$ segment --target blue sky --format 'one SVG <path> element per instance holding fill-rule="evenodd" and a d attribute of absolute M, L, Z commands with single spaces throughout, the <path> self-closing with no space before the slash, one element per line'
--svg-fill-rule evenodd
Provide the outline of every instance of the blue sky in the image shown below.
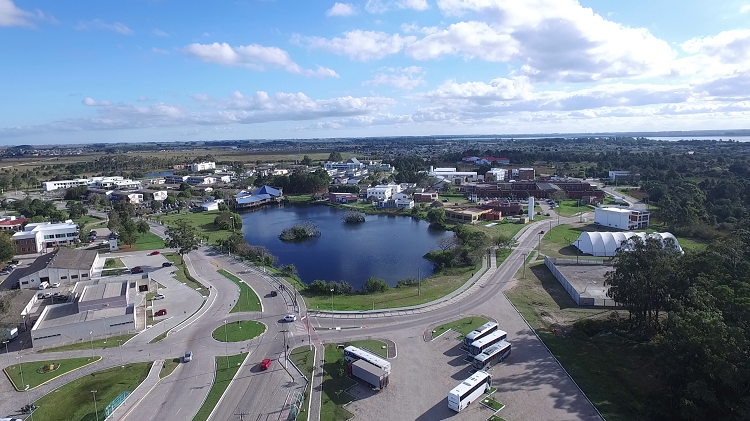
<path fill-rule="evenodd" d="M 343 2 L 312 0 L 253 0 L 218 2 L 162 0 L 56 1 L 34 0 L 0 0 L 0 145 L 28 144 L 274 138 L 305 138 L 400 135 L 573 132 L 750 128 L 750 1 L 692 1 L 458 0 L 370 0 Z"/>

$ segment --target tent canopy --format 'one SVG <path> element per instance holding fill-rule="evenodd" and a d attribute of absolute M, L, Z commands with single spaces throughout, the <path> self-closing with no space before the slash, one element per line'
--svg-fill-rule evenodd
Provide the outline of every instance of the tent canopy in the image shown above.
<path fill-rule="evenodd" d="M 658 238 L 664 247 L 668 238 L 673 240 L 679 252 L 683 252 L 676 238 L 670 233 L 618 232 L 582 232 L 577 241 L 573 243 L 582 253 L 597 256 L 604 256 L 611 257 L 615 255 L 617 250 L 632 237 L 639 236 L 644 242 L 648 238 Z"/>

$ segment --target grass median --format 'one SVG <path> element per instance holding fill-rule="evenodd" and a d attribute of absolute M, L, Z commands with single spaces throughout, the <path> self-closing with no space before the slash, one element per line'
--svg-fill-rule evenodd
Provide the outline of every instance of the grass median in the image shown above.
<path fill-rule="evenodd" d="M 359 348 L 364 349 L 380 356 L 384 358 L 388 358 L 387 351 L 387 346 L 385 342 L 377 340 L 359 340 L 357 341 L 347 342 L 347 345 L 351 345 Z"/>
<path fill-rule="evenodd" d="M 127 364 L 125 368 L 117 367 L 90 374 L 59 387 L 35 402 L 38 408 L 33 414 L 34 421 L 55 421 L 59 420 L 82 421 L 93 421 L 97 419 L 95 411 L 94 396 L 91 391 L 96 390 L 96 408 L 98 412 L 98 419 L 104 420 L 104 409 L 120 394 L 125 391 L 133 391 L 147 376 L 151 366 L 151 361 L 141 363 Z"/>
<path fill-rule="evenodd" d="M 107 338 L 94 340 L 93 343 L 93 348 L 98 349 L 117 347 L 121 344 L 132 338 L 136 334 L 125 334 L 127 335 L 112 336 Z M 92 349 L 92 342 L 90 341 L 82 340 L 73 344 L 43 349 L 37 352 L 43 353 L 68 351 L 88 349 Z"/>
<path fill-rule="evenodd" d="M 441 325 L 432 330 L 432 335 L 433 339 L 441 335 L 449 329 L 460 333 L 459 339 L 463 338 L 467 334 L 488 321 L 487 319 L 480 317 L 467 317 Z"/>
<path fill-rule="evenodd" d="M 327 344 L 325 347 L 324 366 L 323 367 L 324 373 L 322 385 L 322 393 L 320 415 L 320 421 L 346 421 L 354 416 L 342 406 L 352 401 L 354 398 L 345 391 L 357 383 L 347 376 L 347 364 L 343 357 L 343 349 L 339 349 L 336 344 Z"/>
<path fill-rule="evenodd" d="M 234 282 L 240 289 L 240 295 L 237 302 L 229 313 L 251 311 L 261 311 L 260 300 L 253 290 L 244 282 L 241 279 L 225 270 L 221 269 L 217 271 L 217 272 Z"/>
<path fill-rule="evenodd" d="M 99 361 L 102 357 L 96 356 L 92 358 L 88 357 L 28 362 L 9 366 L 4 369 L 6 374 L 15 388 L 20 391 L 24 390 L 26 385 L 33 389 L 60 376 L 85 366 Z"/>
<path fill-rule="evenodd" d="M 634 342 L 615 334 L 597 334 L 590 336 L 576 326 L 576 322 L 589 323 L 604 323 L 611 317 L 616 317 L 617 313 L 611 310 L 579 308 L 542 262 L 527 267 L 525 279 L 521 279 L 520 272 L 516 274 L 517 285 L 505 294 L 608 421 L 621 421 L 646 418 L 654 404 L 653 397 L 660 394 L 660 385 L 655 376 L 654 350 L 651 345 Z M 547 368 L 541 361 L 534 369 L 540 372 L 554 368 L 554 363 Z"/>
<path fill-rule="evenodd" d="M 216 406 L 246 357 L 247 353 L 228 356 L 220 356 L 215 358 L 216 370 L 215 378 L 211 388 L 203 404 L 193 419 L 193 421 L 206 421 L 213 410 Z"/>
<path fill-rule="evenodd" d="M 342 294 L 334 296 L 332 300 L 330 295 L 312 295 L 306 291 L 302 293 L 309 309 L 348 311 L 355 311 L 392 308 L 419 305 L 444 297 L 457 289 L 469 280 L 481 268 L 481 264 L 477 266 L 446 268 L 421 281 L 421 294 L 417 285 L 393 288 L 381 293 L 361 294 Z"/>
<path fill-rule="evenodd" d="M 236 322 L 229 322 L 215 329 L 212 334 L 214 339 L 221 342 L 237 342 L 249 340 L 259 336 L 266 331 L 266 325 L 262 323 L 254 321 L 238 321 Z"/>
<path fill-rule="evenodd" d="M 107 269 L 118 268 L 125 268 L 126 266 L 122 261 L 120 258 L 107 258 L 105 261 L 103 268 Z"/>
<path fill-rule="evenodd" d="M 203 295 L 203 291 L 208 294 L 207 288 L 188 273 L 186 266 L 179 254 L 175 253 L 161 253 L 165 258 L 174 264 L 174 267 L 178 269 L 173 273 L 176 280 L 185 284 L 189 287 L 198 291 Z"/>
<path fill-rule="evenodd" d="M 160 371 L 160 380 L 171 375 L 181 362 L 181 357 L 177 357 L 170 359 L 165 359 L 164 363 Z"/>
<path fill-rule="evenodd" d="M 315 350 L 306 345 L 293 349 L 289 355 L 290 360 L 306 375 L 309 381 L 305 389 L 304 399 L 300 407 L 299 415 L 297 418 L 298 421 L 309 419 L 308 404 L 312 382 L 314 365 L 315 363 L 314 358 Z"/>

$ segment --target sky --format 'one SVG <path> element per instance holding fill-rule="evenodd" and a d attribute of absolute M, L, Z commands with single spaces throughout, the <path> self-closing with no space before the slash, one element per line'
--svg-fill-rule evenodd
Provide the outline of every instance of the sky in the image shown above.
<path fill-rule="evenodd" d="M 0 145 L 241 139 L 291 139 L 411 135 L 566 133 L 750 128 L 750 0 L 633 0 L 628 1 L 578 0 L 356 0 L 345 2 L 322 0 L 233 0 L 213 2 L 205 0 L 0 0 Z"/>

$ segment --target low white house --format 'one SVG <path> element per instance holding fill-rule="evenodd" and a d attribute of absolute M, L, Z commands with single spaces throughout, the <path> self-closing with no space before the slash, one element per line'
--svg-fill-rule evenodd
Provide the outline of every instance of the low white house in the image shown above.
<path fill-rule="evenodd" d="M 383 200 L 390 200 L 393 196 L 393 195 L 401 192 L 401 186 L 397 184 L 388 184 L 386 185 L 376 185 L 378 186 L 368 188 L 366 193 L 368 198 L 375 197 L 378 201 Z"/>
<path fill-rule="evenodd" d="M 76 282 L 89 279 L 93 273 L 93 268 L 99 260 L 98 252 L 89 250 L 72 250 L 63 248 L 37 258 L 22 274 L 19 278 L 19 284 L 21 289 L 37 289 L 42 282 L 54 283 L 58 282 L 63 284 Z"/>
<path fill-rule="evenodd" d="M 219 204 L 224 202 L 224 200 L 222 199 L 217 199 L 217 200 L 209 202 L 204 202 L 206 203 L 201 204 L 201 209 L 204 211 L 214 211 L 219 209 Z"/>

